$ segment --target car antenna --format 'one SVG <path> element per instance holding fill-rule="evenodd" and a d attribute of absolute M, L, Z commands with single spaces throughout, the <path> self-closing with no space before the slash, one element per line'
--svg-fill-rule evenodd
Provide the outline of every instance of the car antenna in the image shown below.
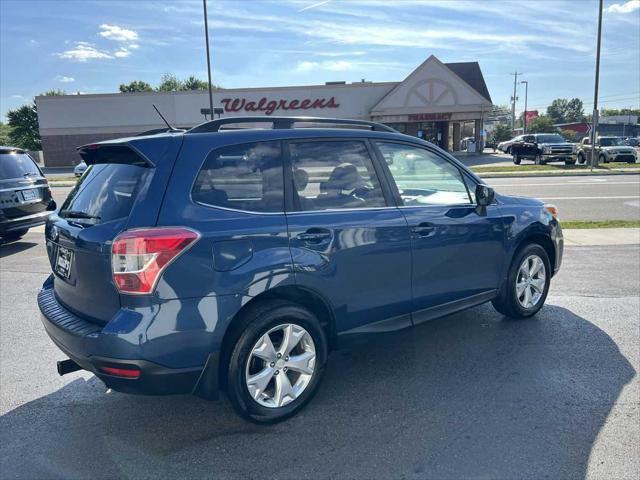
<path fill-rule="evenodd" d="M 178 132 L 182 131 L 182 130 L 172 127 L 156 106 L 155 104 L 152 104 L 153 108 L 155 109 L 158 114 L 162 119 L 169 129 L 169 131 L 174 132 Z"/>

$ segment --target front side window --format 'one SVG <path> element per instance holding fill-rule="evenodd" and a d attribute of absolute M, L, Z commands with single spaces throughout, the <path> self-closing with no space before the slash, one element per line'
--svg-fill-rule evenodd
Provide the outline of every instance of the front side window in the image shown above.
<path fill-rule="evenodd" d="M 282 212 L 284 208 L 283 177 L 283 166 L 280 142 L 270 141 L 230 146 L 212 151 L 207 157 L 193 187 L 192 198 L 196 202 L 212 206 L 255 212 Z"/>
<path fill-rule="evenodd" d="M 405 206 L 436 205 L 451 205 L 472 203 L 469 193 L 459 169 L 443 158 L 429 150 L 398 143 L 376 142 L 390 170 Z"/>
<path fill-rule="evenodd" d="M 300 210 L 316 210 L 385 207 L 386 203 L 366 146 L 362 141 L 315 141 L 313 142 L 297 142 L 289 144 L 289 150 L 292 168 L 292 174 Z"/>

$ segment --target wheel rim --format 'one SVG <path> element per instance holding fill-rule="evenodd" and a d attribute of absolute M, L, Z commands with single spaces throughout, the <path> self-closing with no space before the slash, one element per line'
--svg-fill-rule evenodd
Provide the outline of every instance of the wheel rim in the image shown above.
<path fill-rule="evenodd" d="M 311 336 L 304 328 L 298 325 L 289 323 L 279 325 L 266 332 L 254 345 L 247 361 L 245 375 L 246 386 L 251 397 L 260 405 L 270 408 L 280 408 L 295 400 L 306 390 L 313 376 L 315 368 L 316 352 L 315 345 Z"/>
<path fill-rule="evenodd" d="M 524 259 L 519 269 L 516 279 L 516 295 L 521 306 L 527 309 L 535 307 L 540 301 L 543 295 L 546 284 L 546 271 L 544 263 L 540 257 L 536 255 L 531 255 Z"/>

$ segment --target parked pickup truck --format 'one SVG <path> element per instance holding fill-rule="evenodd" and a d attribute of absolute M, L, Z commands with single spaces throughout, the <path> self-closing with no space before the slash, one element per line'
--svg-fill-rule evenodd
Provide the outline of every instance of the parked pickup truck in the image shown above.
<path fill-rule="evenodd" d="M 511 150 L 514 164 L 519 165 L 523 159 L 529 159 L 540 165 L 553 161 L 563 161 L 568 165 L 573 165 L 576 161 L 576 145 L 568 142 L 563 137 L 558 134 L 528 134 L 522 136 L 522 138 L 514 142 L 511 146 Z"/>
<path fill-rule="evenodd" d="M 616 137 L 598 137 L 596 141 L 595 150 L 599 163 L 620 162 L 635 163 L 636 159 L 636 154 L 633 147 L 626 145 L 622 138 Z M 592 149 L 591 142 L 589 137 L 585 137 L 578 146 L 577 157 L 578 163 L 584 163 L 589 161 Z"/>

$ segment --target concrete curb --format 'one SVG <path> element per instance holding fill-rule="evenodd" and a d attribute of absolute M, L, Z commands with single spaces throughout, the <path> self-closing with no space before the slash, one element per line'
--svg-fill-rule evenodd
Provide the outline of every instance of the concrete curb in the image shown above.
<path fill-rule="evenodd" d="M 613 176 L 618 175 L 636 175 L 640 174 L 640 169 L 630 171 L 625 171 L 585 172 L 565 170 L 566 171 L 561 171 L 515 172 L 483 172 L 481 173 L 470 170 L 481 178 L 511 178 L 534 177 L 552 177 L 575 176 L 605 176 L 609 175 Z"/>

